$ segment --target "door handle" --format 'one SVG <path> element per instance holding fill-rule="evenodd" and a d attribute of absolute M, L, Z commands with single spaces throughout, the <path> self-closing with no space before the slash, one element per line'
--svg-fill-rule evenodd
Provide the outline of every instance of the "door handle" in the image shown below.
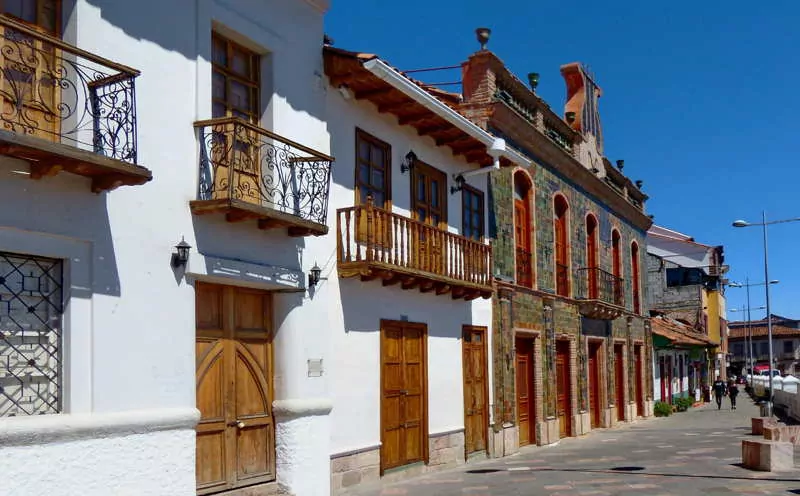
<path fill-rule="evenodd" d="M 237 420 L 228 423 L 228 426 L 233 427 L 235 426 L 236 427 L 239 429 L 243 429 L 246 425 L 243 421 L 239 420 Z"/>

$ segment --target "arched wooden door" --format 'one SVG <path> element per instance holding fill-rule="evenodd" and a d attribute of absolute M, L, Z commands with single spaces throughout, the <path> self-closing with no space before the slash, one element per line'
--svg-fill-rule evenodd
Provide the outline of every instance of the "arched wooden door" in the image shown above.
<path fill-rule="evenodd" d="M 197 488 L 200 495 L 268 482 L 275 479 L 274 423 L 271 414 L 271 322 L 269 292 L 200 283 L 196 284 L 196 357 L 197 407 L 201 413 L 201 419 L 197 427 Z"/>

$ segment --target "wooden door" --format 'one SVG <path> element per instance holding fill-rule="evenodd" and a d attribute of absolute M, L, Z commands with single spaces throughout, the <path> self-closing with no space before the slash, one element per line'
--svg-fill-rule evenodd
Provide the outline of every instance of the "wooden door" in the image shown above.
<path fill-rule="evenodd" d="M 531 222 L 529 212 L 527 196 L 522 199 L 515 199 L 514 204 L 514 220 L 516 251 L 517 275 L 517 284 L 528 287 L 532 287 L 532 257 L 530 237 Z"/>
<path fill-rule="evenodd" d="M 488 415 L 488 393 L 486 348 L 486 328 L 465 326 L 463 330 L 462 352 L 464 391 L 465 439 L 465 455 L 487 450 Z"/>
<path fill-rule="evenodd" d="M 637 412 L 637 416 L 644 416 L 644 411 L 643 384 L 642 353 L 643 350 L 641 345 L 635 345 L 635 379 L 634 390 Z"/>
<path fill-rule="evenodd" d="M 62 116 L 65 112 L 61 107 L 61 86 L 80 89 L 81 81 L 77 80 L 80 76 L 71 65 L 60 63 L 61 52 L 51 43 L 24 34 L 11 28 L 0 27 L 0 42 L 4 46 L 0 53 L 0 101 L 2 105 L 2 120 L 14 122 L 11 127 L 14 131 L 53 141 L 58 141 Z M 16 1 L 0 0 L 0 12 L 9 16 L 37 32 L 61 39 L 61 0 L 32 0 Z M 66 107 L 73 107 L 79 102 L 68 102 Z"/>
<path fill-rule="evenodd" d="M 617 421 L 625 421 L 625 414 L 624 375 L 624 352 L 622 344 L 615 344 L 614 347 L 615 384 L 615 402 L 617 406 Z"/>
<path fill-rule="evenodd" d="M 207 494 L 275 480 L 275 449 L 274 426 L 271 414 L 272 387 L 271 382 L 271 329 L 270 294 L 261 291 L 202 283 L 196 284 L 196 399 L 201 418 L 197 428 L 197 451 L 196 468 L 198 494 Z"/>
<path fill-rule="evenodd" d="M 519 445 L 522 446 L 536 443 L 535 430 L 535 406 L 534 343 L 534 339 L 517 338 L 515 343 L 516 365 L 517 414 L 519 433 Z"/>
<path fill-rule="evenodd" d="M 554 230 L 555 252 L 555 262 L 556 294 L 563 296 L 569 296 L 569 270 L 568 227 L 567 222 L 568 208 L 565 198 L 558 196 L 554 200 L 555 209 Z"/>
<path fill-rule="evenodd" d="M 411 233 L 412 241 L 416 247 L 416 268 L 428 272 L 444 274 L 444 246 L 445 240 L 441 230 L 445 230 L 447 226 L 447 218 L 446 187 L 447 179 L 444 173 L 417 160 L 414 165 L 411 184 L 412 190 L 412 206 L 413 218 L 428 227 L 420 227 L 417 233 Z"/>
<path fill-rule="evenodd" d="M 591 428 L 597 428 L 602 425 L 601 417 L 600 370 L 599 372 L 600 364 L 599 351 L 601 344 L 590 341 L 589 346 L 588 368 L 590 416 Z"/>
<path fill-rule="evenodd" d="M 572 436 L 572 426 L 571 391 L 570 362 L 570 345 L 569 341 L 558 341 L 556 352 L 556 385 L 557 407 L 557 417 L 559 421 L 559 429 L 560 437 Z"/>
<path fill-rule="evenodd" d="M 586 255 L 587 259 L 586 262 L 588 270 L 586 272 L 588 287 L 588 299 L 598 299 L 598 274 L 597 270 L 598 266 L 597 247 L 597 221 L 594 216 L 590 215 L 586 219 L 587 239 L 586 248 L 587 252 Z"/>
<path fill-rule="evenodd" d="M 427 461 L 427 392 L 426 353 L 427 331 L 426 325 L 384 320 L 381 324 L 381 381 L 382 385 L 381 404 L 382 445 L 381 450 L 381 471 L 419 461 Z"/>

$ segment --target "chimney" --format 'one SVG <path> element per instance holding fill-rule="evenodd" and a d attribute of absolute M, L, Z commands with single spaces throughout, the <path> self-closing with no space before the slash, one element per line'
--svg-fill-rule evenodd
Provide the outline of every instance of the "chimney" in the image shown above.
<path fill-rule="evenodd" d="M 561 72 L 566 84 L 566 92 L 565 119 L 572 128 L 585 136 L 593 136 L 598 150 L 602 155 L 603 149 L 603 143 L 598 104 L 602 91 L 581 63 L 574 62 L 561 66 Z"/>

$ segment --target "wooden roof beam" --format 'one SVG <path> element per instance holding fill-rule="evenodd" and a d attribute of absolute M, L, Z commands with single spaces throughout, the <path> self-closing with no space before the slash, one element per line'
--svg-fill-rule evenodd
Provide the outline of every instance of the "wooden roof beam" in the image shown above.
<path fill-rule="evenodd" d="M 426 111 L 412 112 L 399 117 L 398 120 L 399 125 L 411 125 L 416 122 L 422 121 L 430 118 L 433 116 L 432 112 L 425 110 Z"/>
<path fill-rule="evenodd" d="M 394 113 L 405 108 L 409 106 L 416 105 L 411 100 L 405 99 L 399 102 L 395 101 L 379 104 L 378 105 L 378 113 Z"/>

